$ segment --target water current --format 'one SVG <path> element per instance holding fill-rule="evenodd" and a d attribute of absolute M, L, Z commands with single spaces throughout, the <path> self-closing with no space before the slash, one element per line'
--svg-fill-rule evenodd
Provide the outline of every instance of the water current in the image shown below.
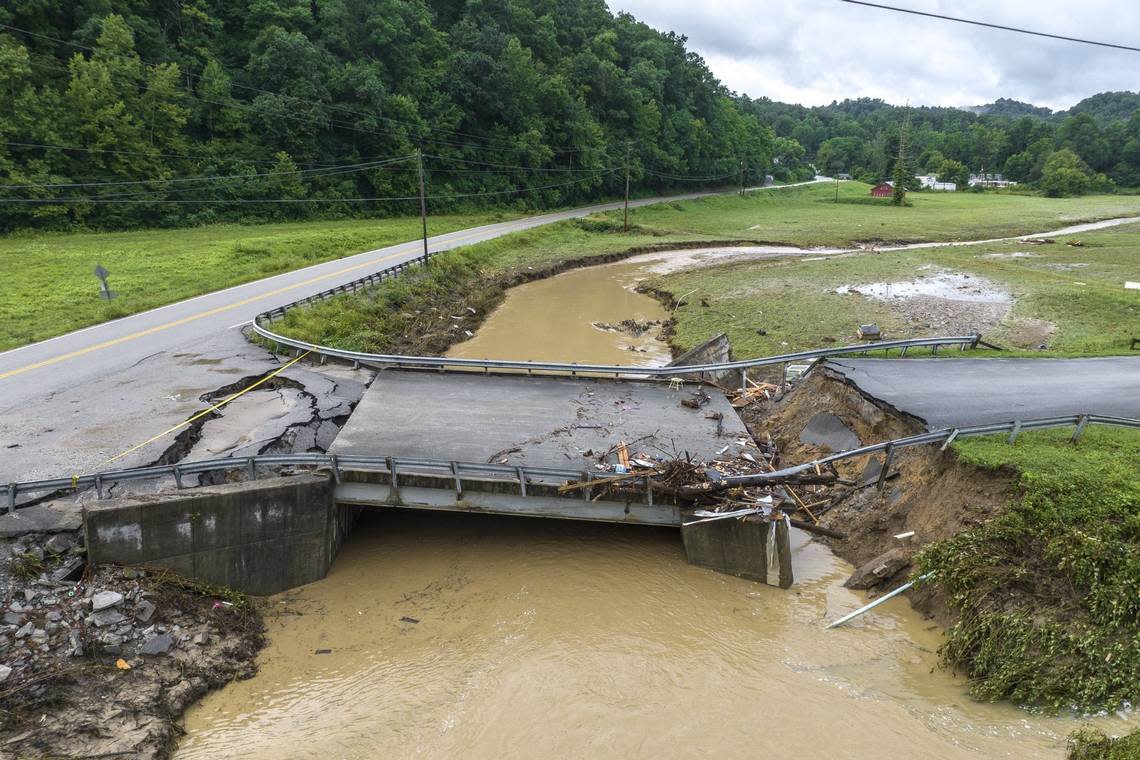
<path fill-rule="evenodd" d="M 377 512 L 364 516 L 326 579 L 273 598 L 258 676 L 209 695 L 187 714 L 178 760 L 205 758 L 569 758 L 1063 758 L 1065 737 L 1078 722 L 970 700 L 964 682 L 936 666 L 942 631 L 897 598 L 843 629 L 824 630 L 825 623 L 865 603 L 863 596 L 841 587 L 852 568 L 795 530 L 796 585 L 788 592 L 687 565 L 676 530 L 488 516 Z M 635 363 L 663 362 L 668 349 L 649 332 L 637 338 L 591 325 L 665 318 L 657 302 L 631 291 L 632 282 L 668 257 L 662 254 L 633 262 L 573 271 L 514 289 L 473 339 L 453 349 L 453 355 Z M 1125 731 L 1128 723 L 1112 715 L 1098 721 L 1109 730 Z"/>

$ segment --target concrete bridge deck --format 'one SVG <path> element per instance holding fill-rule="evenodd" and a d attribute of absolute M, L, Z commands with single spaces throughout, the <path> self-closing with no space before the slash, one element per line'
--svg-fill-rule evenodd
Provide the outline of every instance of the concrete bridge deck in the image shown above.
<path fill-rule="evenodd" d="M 687 453 L 706 462 L 728 445 L 730 453 L 740 450 L 736 440 L 749 437 L 746 429 L 727 400 L 715 387 L 704 386 L 710 400 L 695 411 L 680 404 L 703 386 L 690 382 L 677 389 L 661 383 L 584 378 L 503 375 L 491 376 L 388 370 L 379 373 L 329 450 L 329 454 L 344 455 L 398 452 L 402 456 L 591 471 L 598 455 L 625 440 L 632 456 L 638 451 L 672 458 Z"/>

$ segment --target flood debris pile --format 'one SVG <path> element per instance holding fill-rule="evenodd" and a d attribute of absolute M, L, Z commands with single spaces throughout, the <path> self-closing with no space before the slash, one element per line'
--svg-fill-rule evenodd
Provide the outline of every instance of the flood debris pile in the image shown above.
<path fill-rule="evenodd" d="M 842 535 L 820 526 L 811 508 L 831 502 L 831 496 L 820 502 L 824 489 L 843 482 L 833 468 L 818 468 L 814 471 L 787 474 L 775 473 L 779 453 L 771 437 L 759 443 L 751 438 L 739 437 L 732 440 L 708 461 L 695 458 L 686 452 L 678 456 L 659 450 L 635 450 L 633 445 L 621 441 L 602 453 L 587 452 L 595 461 L 594 468 L 598 475 L 587 480 L 572 480 L 559 487 L 561 493 L 588 490 L 593 500 L 604 498 L 616 500 L 643 498 L 648 488 L 655 496 L 668 497 L 685 506 L 697 521 L 747 517 L 755 514 L 776 520 L 799 513 L 804 519 L 792 519 L 792 524 L 825 535 Z"/>
<path fill-rule="evenodd" d="M 261 619 L 248 600 L 225 589 L 208 587 L 161 570 L 109 567 L 83 567 L 80 537 L 62 533 L 49 536 L 24 536 L 4 547 L 2 614 L 0 625 L 0 755 L 22 757 L 166 757 L 179 734 L 175 721 L 187 705 L 209 690 L 255 673 L 254 656 L 263 644 Z"/>

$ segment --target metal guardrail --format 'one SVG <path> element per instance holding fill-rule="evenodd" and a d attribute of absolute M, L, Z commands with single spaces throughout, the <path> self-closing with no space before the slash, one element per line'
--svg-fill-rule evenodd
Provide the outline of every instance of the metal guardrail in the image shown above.
<path fill-rule="evenodd" d="M 933 354 L 942 346 L 958 346 L 960 350 L 977 347 L 981 339 L 981 334 L 910 339 L 813 350 L 733 362 L 677 367 L 633 367 L 626 365 L 602 365 L 573 363 L 470 359 L 356 352 L 302 341 L 274 332 L 269 326 L 292 309 L 365 289 L 423 266 L 426 259 L 422 257 L 396 264 L 360 278 L 258 314 L 252 324 L 254 331 L 266 340 L 291 349 L 368 366 L 414 369 L 453 369 L 491 371 L 519 371 L 574 375 L 582 374 L 623 376 L 645 378 L 670 378 L 682 374 L 718 373 L 740 371 L 742 386 L 746 385 L 746 373 L 749 368 L 785 363 L 814 360 L 827 357 L 897 349 L 904 355 L 911 348 L 930 347 Z"/>
<path fill-rule="evenodd" d="M 1022 432 L 1061 427 L 1075 427 L 1071 442 L 1076 443 L 1089 425 L 1099 425 L 1128 428 L 1140 430 L 1140 419 L 1111 416 L 1085 414 L 1079 415 L 1022 420 L 956 428 L 948 428 L 884 442 L 864 446 L 757 476 L 729 476 L 724 479 L 729 482 L 740 481 L 747 478 L 753 481 L 765 477 L 776 478 L 799 473 L 841 460 L 884 452 L 884 461 L 879 474 L 878 483 L 880 488 L 885 481 L 895 452 L 904 448 L 942 442 L 941 450 L 945 450 L 955 439 L 1009 433 L 1008 441 L 1011 445 Z"/>
<path fill-rule="evenodd" d="M 380 472 L 395 477 L 401 475 L 434 475 L 454 479 L 457 493 L 462 493 L 462 479 L 494 479 L 519 485 L 521 495 L 526 497 L 526 484 L 544 480 L 569 480 L 590 481 L 603 477 L 589 470 L 582 470 L 449 461 L 428 459 L 311 453 L 294 454 L 264 455 L 242 458 L 221 458 L 192 462 L 115 470 L 80 476 L 11 483 L 7 486 L 8 513 L 31 504 L 17 504 L 17 496 L 25 494 L 96 488 L 98 498 L 104 498 L 106 486 L 110 483 L 173 477 L 177 487 L 182 488 L 185 476 L 222 471 L 245 471 L 250 478 L 256 478 L 258 467 L 308 467 L 329 469 L 338 481 L 343 471 Z M 958 438 L 1007 433 L 1012 444 L 1021 432 L 1050 428 L 1076 427 L 1071 440 L 1075 443 L 1090 424 L 1140 429 L 1140 419 L 1095 415 L 1073 415 L 939 430 L 861 447 L 765 474 L 724 478 L 731 483 L 747 479 L 753 485 L 759 480 L 795 474 L 841 460 L 885 451 L 885 459 L 880 473 L 879 486 L 885 481 L 895 451 L 908 447 L 943 442 L 943 450 Z M 645 477 L 646 503 L 654 503 L 649 479 Z M 589 489 L 582 489 L 582 495 L 589 499 Z"/>
<path fill-rule="evenodd" d="M 215 472 L 244 472 L 252 479 L 256 478 L 258 467 L 308 467 L 329 469 L 338 480 L 342 471 L 379 472 L 393 476 L 406 475 L 433 475 L 455 479 L 457 486 L 462 479 L 492 479 L 518 484 L 522 495 L 526 495 L 526 484 L 546 480 L 564 481 L 571 480 L 591 481 L 599 476 L 588 470 L 581 470 L 450 461 L 416 458 L 307 453 L 261 455 L 239 458 L 227 457 L 168 465 L 157 465 L 106 471 L 78 476 L 10 483 L 7 487 L 7 512 L 32 505 L 16 503 L 21 494 L 67 491 L 77 492 L 82 489 L 95 488 L 98 498 L 105 498 L 107 486 L 113 483 L 173 477 L 177 488 L 184 488 L 184 477 Z"/>

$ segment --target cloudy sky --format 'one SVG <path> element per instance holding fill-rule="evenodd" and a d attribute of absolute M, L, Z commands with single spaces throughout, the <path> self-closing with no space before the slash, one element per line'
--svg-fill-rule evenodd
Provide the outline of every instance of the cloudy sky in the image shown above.
<path fill-rule="evenodd" d="M 975 105 L 1007 97 L 1061 110 L 1098 91 L 1140 89 L 1140 53 L 1076 44 L 897 13 L 826 0 L 609 0 L 610 10 L 628 12 L 656 28 L 685 35 L 721 81 L 738 93 L 809 105 L 824 104 L 847 97 L 877 97 L 895 103 L 953 106 Z M 1046 32 L 1140 47 L 1140 4 L 1133 0 L 876 0 L 881 3 Z"/>

